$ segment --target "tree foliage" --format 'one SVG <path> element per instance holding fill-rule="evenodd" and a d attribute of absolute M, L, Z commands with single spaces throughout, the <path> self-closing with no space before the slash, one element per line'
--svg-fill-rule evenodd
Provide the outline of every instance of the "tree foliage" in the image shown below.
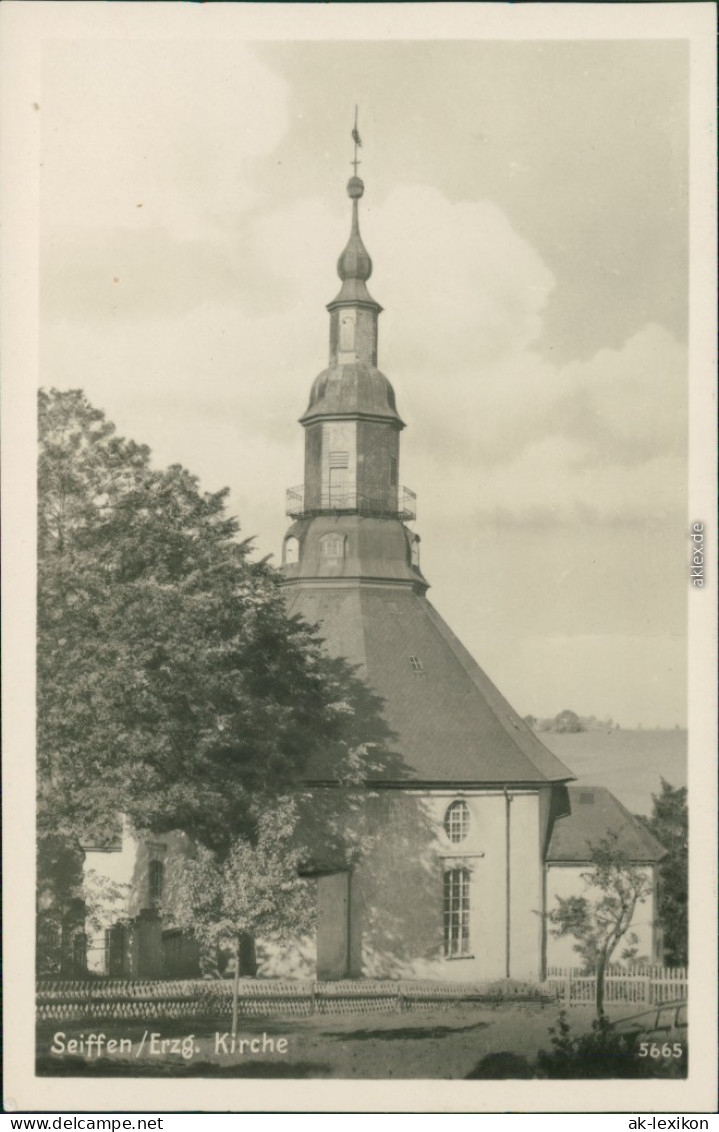
<path fill-rule="evenodd" d="M 685 966 L 688 962 L 688 818 L 687 791 L 685 787 L 675 788 L 662 778 L 660 795 L 653 795 L 652 813 L 649 819 L 643 819 L 648 829 L 668 852 L 659 864 L 658 913 L 663 930 L 665 962 L 673 966 Z"/>
<path fill-rule="evenodd" d="M 46 832 L 39 835 L 37 847 L 36 920 L 36 972 L 40 977 L 59 976 L 63 970 L 63 961 L 67 957 L 68 942 L 75 930 L 81 928 L 84 922 L 82 853 L 79 846 L 70 839 Z"/>
<path fill-rule="evenodd" d="M 569 709 L 564 709 L 554 718 L 554 730 L 560 733 L 577 733 L 585 729 L 577 713 Z"/>
<path fill-rule="evenodd" d="M 626 854 L 618 848 L 618 834 L 611 832 L 589 850 L 591 868 L 581 874 L 588 895 L 557 897 L 558 906 L 549 913 L 550 930 L 556 938 L 572 936 L 576 939 L 574 949 L 583 959 L 588 969 L 596 972 L 597 984 L 596 993 L 597 1015 L 603 1014 L 605 971 L 620 942 L 626 943 L 621 958 L 633 958 L 636 953 L 637 936 L 630 929 L 637 905 L 644 903 L 652 891 L 652 884 L 644 871 L 631 863 Z"/>
<path fill-rule="evenodd" d="M 537 717 L 532 714 L 525 715 L 524 720 L 531 729 L 541 732 L 574 733 L 588 731 L 602 731 L 608 733 L 619 728 L 619 724 L 615 723 L 611 717 L 598 718 L 594 715 L 582 716 L 569 709 L 565 709 L 553 717 Z"/>
<path fill-rule="evenodd" d="M 573 1033 L 564 1010 L 561 1010 L 556 1026 L 549 1027 L 552 1050 L 540 1050 L 537 1059 L 537 1076 L 562 1079 L 668 1077 L 686 1077 L 687 1055 L 686 1042 L 681 1043 L 681 1058 L 665 1058 L 660 1062 L 650 1057 L 641 1056 L 639 1046 L 640 1035 L 635 1032 L 623 1032 L 616 1030 L 604 1014 L 594 1018 L 590 1030 Z"/>
<path fill-rule="evenodd" d="M 254 951 L 254 939 L 259 936 L 266 942 L 277 942 L 308 933 L 315 926 L 316 902 L 313 888 L 298 874 L 308 852 L 297 839 L 299 812 L 297 799 L 285 796 L 258 816 L 255 841 L 239 836 L 232 842 L 226 855 L 221 858 L 204 846 L 198 846 L 192 858 L 176 858 L 172 863 L 167 902 L 172 921 L 199 941 L 205 953 L 216 951 L 223 944 L 229 944 L 234 953 L 232 1034 L 236 1036 L 238 1021 L 238 984 L 243 943 L 249 943 Z"/>
<path fill-rule="evenodd" d="M 261 936 L 262 940 L 280 941 L 310 931 L 314 924 L 315 902 L 307 882 L 298 875 L 307 850 L 297 840 L 298 806 L 294 798 L 284 797 L 259 816 L 254 843 L 240 836 L 232 842 L 227 854 L 221 858 L 204 846 L 198 846 L 192 857 L 173 859 L 167 901 L 174 923 L 194 935 L 206 949 L 216 948 L 224 939 L 233 943 L 242 936 Z"/>
<path fill-rule="evenodd" d="M 202 493 L 194 476 L 179 466 L 155 470 L 148 448 L 116 436 L 114 426 L 77 391 L 40 393 L 38 556 L 38 813 L 41 832 L 99 840 L 122 810 L 138 829 L 180 829 L 222 857 L 239 836 L 254 840 L 265 801 L 302 782 L 311 767 L 324 767 L 322 777 L 347 783 L 359 781 L 388 739 L 378 700 L 343 662 L 329 660 L 316 633 L 301 620 L 287 618 L 276 574 L 267 563 L 252 560 L 250 541 L 238 539 L 238 522 L 225 513 L 227 491 Z"/>

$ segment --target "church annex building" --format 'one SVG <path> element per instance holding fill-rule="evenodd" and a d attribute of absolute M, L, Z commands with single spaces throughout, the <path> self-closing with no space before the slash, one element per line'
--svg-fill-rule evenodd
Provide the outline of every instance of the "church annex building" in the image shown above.
<path fill-rule="evenodd" d="M 652 895 L 637 907 L 632 930 L 638 937 L 637 955 L 650 962 L 662 962 L 661 936 L 655 922 L 657 865 L 663 849 L 607 789 L 572 785 L 573 775 L 544 745 L 498 691 L 426 598 L 428 583 L 421 570 L 419 537 L 407 524 L 415 519 L 415 495 L 400 483 L 400 438 L 404 427 L 390 382 L 377 367 L 379 306 L 366 288 L 373 266 L 360 236 L 358 211 L 365 185 L 355 174 L 347 185 L 352 211 L 350 238 L 337 264 L 342 287 L 330 304 L 329 366 L 315 379 L 301 424 L 305 431 L 304 483 L 287 491 L 287 511 L 292 521 L 282 544 L 282 568 L 288 611 L 318 625 L 331 653 L 349 659 L 385 702 L 384 712 L 403 769 L 400 777 L 389 770 L 367 784 L 365 806 L 375 833 L 355 868 L 315 869 L 318 909 L 317 937 L 279 951 L 258 945 L 259 976 L 414 978 L 462 981 L 508 978 L 541 981 L 548 964 L 578 965 L 571 938 L 555 939 L 547 929 L 546 914 L 561 896 L 587 894 L 584 879 L 590 848 L 613 830 L 619 847 L 654 880 Z M 179 834 L 150 840 L 126 834 L 114 851 L 86 849 L 85 866 L 132 884 L 128 923 L 108 931 L 106 946 L 90 954 L 88 963 L 100 972 L 128 977 L 184 976 L 199 973 L 197 949 L 159 918 L 165 858 L 183 841 Z"/>

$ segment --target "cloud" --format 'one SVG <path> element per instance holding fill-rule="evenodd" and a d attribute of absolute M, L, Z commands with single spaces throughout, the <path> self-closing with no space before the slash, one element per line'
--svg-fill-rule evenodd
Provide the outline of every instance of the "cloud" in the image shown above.
<path fill-rule="evenodd" d="M 383 249 L 376 272 L 378 297 L 388 308 L 386 332 L 398 330 L 400 343 L 386 353 L 391 365 L 395 358 L 402 366 L 418 364 L 437 371 L 436 381 L 452 383 L 455 373 L 464 381 L 469 365 L 478 370 L 528 346 L 541 332 L 541 314 L 556 281 L 531 245 L 514 230 L 507 216 L 496 203 L 486 200 L 452 203 L 436 189 L 425 186 L 399 186 L 379 207 L 369 204 L 363 226 L 369 246 Z"/>
<path fill-rule="evenodd" d="M 212 482 L 234 482 L 238 465 L 219 450 L 218 429 L 235 453 L 253 453 L 245 471 L 259 482 L 301 479 L 301 435 L 296 425 L 314 377 L 327 360 L 327 304 L 338 288 L 334 266 L 349 232 L 349 207 L 334 213 L 327 198 L 305 195 L 288 183 L 287 203 L 276 206 L 258 192 L 256 174 L 288 132 L 290 87 L 246 47 L 224 46 L 201 44 L 175 44 L 165 53 L 146 43 L 135 43 L 130 54 L 111 44 L 98 59 L 71 43 L 51 55 L 64 83 L 62 107 L 49 108 L 44 146 L 46 195 L 43 290 L 45 384 L 83 385 L 93 400 L 168 459 L 180 459 Z M 516 523 L 620 522 L 681 509 L 685 480 L 686 381 L 684 349 L 662 325 L 640 326 L 622 346 L 559 366 L 536 348 L 556 279 L 535 249 L 494 200 L 451 201 L 434 186 L 407 184 L 378 201 L 369 190 L 361 204 L 361 228 L 376 267 L 369 288 L 386 309 L 380 324 L 380 366 L 395 384 L 400 410 L 410 427 L 403 441 L 403 479 L 424 493 L 444 492 L 448 513 Z M 103 66 L 117 81 L 102 81 Z"/>
<path fill-rule="evenodd" d="M 258 199 L 252 180 L 253 163 L 271 153 L 286 130 L 289 119 L 289 89 L 283 78 L 259 60 L 250 47 L 237 41 L 170 41 L 166 44 L 135 39 L 92 44 L 76 40 L 55 44 L 45 59 L 44 86 L 51 94 L 43 104 L 43 211 L 48 222 L 59 227 L 98 229 L 104 227 L 143 228 L 159 223 L 185 240 L 215 225 L 222 227 Z"/>

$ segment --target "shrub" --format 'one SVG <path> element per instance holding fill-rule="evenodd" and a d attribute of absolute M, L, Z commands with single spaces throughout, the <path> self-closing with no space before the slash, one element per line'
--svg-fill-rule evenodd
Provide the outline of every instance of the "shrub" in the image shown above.
<path fill-rule="evenodd" d="M 643 1034 L 617 1032 L 605 1016 L 593 1018 L 591 1031 L 573 1035 L 565 1013 L 562 1009 L 556 1026 L 550 1027 L 552 1051 L 539 1051 L 536 1066 L 538 1076 L 553 1078 L 631 1078 L 664 1076 L 675 1077 L 686 1076 L 686 1043 L 682 1041 L 683 1053 L 682 1058 L 657 1060 L 639 1056 L 639 1044 Z"/>

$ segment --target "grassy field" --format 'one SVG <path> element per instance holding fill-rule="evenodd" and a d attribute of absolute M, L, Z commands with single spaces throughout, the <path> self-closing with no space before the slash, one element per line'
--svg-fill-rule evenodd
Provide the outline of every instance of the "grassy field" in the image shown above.
<path fill-rule="evenodd" d="M 146 1026 L 134 1023 L 57 1023 L 38 1029 L 38 1075 L 158 1077 L 173 1076 L 379 1079 L 428 1078 L 492 1078 L 533 1077 L 537 1051 L 551 1048 L 550 1026 L 557 1023 L 558 1011 L 554 1005 L 524 1004 L 466 1005 L 428 1011 L 333 1017 L 242 1019 L 238 1036 L 246 1045 L 231 1051 L 228 1019 L 215 1023 L 155 1021 Z M 132 1042 L 132 1050 L 101 1057 L 83 1057 L 68 1051 L 68 1040 L 93 1033 Z M 575 1032 L 590 1030 L 593 1008 L 575 1007 L 567 1015 Z M 53 1042 L 66 1046 L 63 1054 L 50 1053 Z M 185 1048 L 192 1056 L 183 1057 L 179 1044 L 192 1036 Z M 168 1043 L 176 1040 L 175 1051 Z"/>
<path fill-rule="evenodd" d="M 589 731 L 573 734 L 538 732 L 539 739 L 574 772 L 579 782 L 607 787 L 632 813 L 651 814 L 652 794 L 660 793 L 662 777 L 674 787 L 686 786 L 687 780 L 687 732 L 683 730 L 622 730 Z"/>

